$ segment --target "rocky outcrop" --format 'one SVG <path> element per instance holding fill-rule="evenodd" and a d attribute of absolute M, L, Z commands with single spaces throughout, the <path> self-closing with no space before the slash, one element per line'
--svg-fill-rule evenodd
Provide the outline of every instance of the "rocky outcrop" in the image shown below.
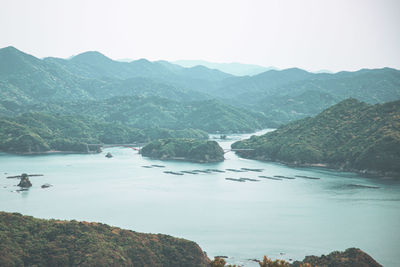
<path fill-rule="evenodd" d="M 28 188 L 32 186 L 32 184 L 29 179 L 28 175 L 25 173 L 24 172 L 21 176 L 21 179 L 18 185 L 19 186 L 23 188 Z"/>

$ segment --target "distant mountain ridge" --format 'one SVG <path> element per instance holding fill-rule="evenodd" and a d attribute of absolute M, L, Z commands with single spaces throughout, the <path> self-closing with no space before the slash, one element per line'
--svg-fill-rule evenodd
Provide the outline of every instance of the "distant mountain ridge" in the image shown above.
<path fill-rule="evenodd" d="M 96 51 L 85 52 L 68 59 L 53 58 L 49 57 L 42 60 L 11 47 L 0 49 L 0 114 L 13 115 L 20 105 L 68 101 L 101 100 L 113 97 L 126 96 L 161 97 L 180 102 L 215 99 L 229 105 L 264 113 L 274 125 L 284 123 L 314 115 L 346 98 L 352 97 L 372 104 L 400 100 L 400 70 L 387 68 L 379 69 L 365 69 L 354 72 L 322 73 L 313 73 L 297 68 L 281 70 L 269 70 L 253 76 L 236 76 L 203 66 L 187 68 L 165 61 L 151 62 L 145 59 L 123 62 L 113 60 Z"/>
<path fill-rule="evenodd" d="M 211 69 L 217 69 L 223 72 L 231 74 L 237 76 L 251 76 L 255 75 L 271 70 L 278 70 L 274 67 L 265 67 L 258 65 L 251 64 L 235 63 L 237 62 L 229 63 L 220 63 L 210 62 L 202 60 L 178 60 L 172 62 L 172 63 L 188 68 L 196 66 L 204 66 Z"/>

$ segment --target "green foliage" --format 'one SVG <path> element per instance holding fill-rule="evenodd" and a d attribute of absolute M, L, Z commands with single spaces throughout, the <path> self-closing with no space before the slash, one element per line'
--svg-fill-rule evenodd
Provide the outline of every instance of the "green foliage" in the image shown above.
<path fill-rule="evenodd" d="M 290 263 L 283 260 L 272 260 L 270 259 L 266 256 L 264 256 L 263 261 L 260 261 L 259 263 L 260 267 L 290 267 Z"/>
<path fill-rule="evenodd" d="M 349 248 L 342 252 L 335 251 L 327 255 L 323 255 L 319 257 L 315 256 L 306 256 L 304 260 L 300 262 L 301 261 L 296 261 L 291 265 L 294 267 L 317 267 L 334 266 L 349 267 L 358 266 L 379 267 L 383 267 L 370 256 L 361 250 L 357 248 Z"/>
<path fill-rule="evenodd" d="M 214 260 L 211 261 L 211 267 L 224 267 L 226 263 L 226 262 L 223 258 L 217 257 L 215 257 Z"/>
<path fill-rule="evenodd" d="M 263 112 L 271 122 L 284 123 L 315 115 L 327 108 L 347 98 L 352 97 L 372 104 L 393 101 L 400 99 L 400 71 L 395 69 L 388 68 L 378 69 L 365 69 L 354 72 L 339 72 L 334 74 L 320 73 L 321 74 L 310 73 L 300 69 L 293 68 L 280 71 L 268 71 L 252 77 L 234 77 L 229 79 L 215 92 L 225 98 L 233 105 L 240 106 Z"/>
<path fill-rule="evenodd" d="M 85 114 L 99 120 L 106 122 L 117 122 L 129 126 L 141 129 L 163 128 L 175 130 L 181 130 L 189 128 L 202 130 L 208 132 L 222 132 L 226 133 L 235 132 L 249 132 L 269 126 L 274 126 L 270 122 L 262 113 L 249 111 L 231 106 L 215 100 L 207 100 L 191 102 L 180 102 L 158 97 L 150 97 L 129 96 L 125 97 L 116 97 L 104 100 L 70 102 L 47 104 L 26 105 L 19 110 L 21 112 L 33 110 L 55 114 L 55 113 L 70 114 Z"/>
<path fill-rule="evenodd" d="M 180 266 L 209 266 L 209 260 L 197 244 L 187 240 L 159 234 L 144 234 L 109 226 L 104 224 L 72 221 L 44 220 L 13 213 L 0 212 L 0 266 L 6 267 L 17 266 L 147 266 L 171 267 Z"/>
<path fill-rule="evenodd" d="M 210 264 L 211 267 L 226 267 L 224 266 L 229 267 L 240 267 L 242 266 L 232 265 L 230 264 L 226 265 L 226 261 L 223 258 L 219 257 L 215 257 L 214 260 L 211 261 Z"/>
<path fill-rule="evenodd" d="M 151 140 L 168 137 L 168 138 L 181 137 L 207 139 L 209 134 L 199 130 L 187 129 L 177 131 L 161 129 L 154 129 L 146 131 L 127 126 L 121 125 L 117 123 L 101 122 L 95 119 L 76 115 L 72 116 L 57 116 L 41 113 L 27 113 L 20 116 L 12 118 L 6 117 L 0 119 L 0 150 L 8 152 L 43 152 L 51 150 L 86 153 L 90 151 L 97 151 L 99 146 L 88 146 L 88 144 L 118 144 L 145 143 Z"/>
<path fill-rule="evenodd" d="M 184 160 L 196 162 L 215 162 L 224 160 L 224 153 L 223 149 L 219 146 L 217 142 L 213 141 L 190 139 L 181 139 L 163 139 L 154 141 L 148 144 L 141 149 L 141 154 L 144 156 L 167 160 L 172 159 Z"/>
<path fill-rule="evenodd" d="M 385 104 L 369 105 L 350 98 L 326 110 L 313 118 L 308 118 L 288 124 L 273 132 L 257 137 L 253 136 L 249 139 L 234 143 L 231 148 L 253 148 L 255 151 L 243 151 L 238 153 L 245 157 L 287 162 L 296 164 L 325 163 L 336 168 L 364 170 L 372 172 L 400 173 L 400 118 L 400 101 L 390 102 Z"/>
<path fill-rule="evenodd" d="M 111 120 L 125 121 L 137 128 L 159 127 L 180 130 L 185 123 L 191 123 L 187 128 L 201 129 L 210 132 L 236 132 L 254 130 L 264 126 L 273 127 L 277 125 L 315 114 L 340 101 L 349 97 L 354 97 L 368 103 L 380 103 L 400 99 L 400 71 L 388 68 L 370 70 L 366 69 L 354 72 L 341 72 L 333 74 L 322 73 L 317 74 L 294 68 L 280 71 L 271 70 L 253 76 L 237 77 L 201 66 L 186 68 L 164 61 L 152 62 L 142 59 L 130 63 L 114 61 L 97 52 L 86 52 L 68 60 L 57 58 L 39 59 L 11 47 L 0 49 L 0 114 L 9 116 L 35 110 L 43 112 L 61 110 L 65 113 L 79 112 L 87 102 L 98 106 L 96 112 L 94 107 L 86 108 L 95 116 L 99 108 L 102 116 Z M 123 96 L 139 96 L 147 98 L 157 97 L 183 102 L 212 99 L 219 99 L 234 106 L 263 112 L 265 116 L 218 103 L 200 103 L 208 108 L 197 110 L 195 103 L 185 104 L 178 108 L 166 107 L 160 103 L 153 105 L 154 100 L 142 106 L 125 108 L 112 110 L 102 111 L 103 99 Z M 72 101 L 78 105 L 73 108 L 62 104 Z M 30 105 L 40 105 L 41 109 L 35 109 Z M 186 110 L 186 105 L 194 107 Z M 136 112 L 142 116 L 135 116 Z"/>

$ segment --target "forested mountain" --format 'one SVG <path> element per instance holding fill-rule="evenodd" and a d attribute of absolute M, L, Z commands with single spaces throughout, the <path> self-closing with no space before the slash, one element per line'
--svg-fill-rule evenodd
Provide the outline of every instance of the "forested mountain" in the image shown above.
<path fill-rule="evenodd" d="M 146 266 L 151 267 L 158 266 L 168 267 L 191 266 L 204 267 L 209 266 L 210 261 L 198 245 L 191 241 L 160 234 L 146 234 L 118 228 L 99 223 L 37 219 L 29 216 L 22 216 L 21 214 L 0 212 L 0 266 L 6 267 L 17 266 L 125 266 Z"/>
<path fill-rule="evenodd" d="M 279 71 L 270 71 L 251 77 L 239 77 L 227 78 L 231 83 L 221 88 L 219 92 L 222 97 L 226 98 L 226 102 L 236 106 L 241 106 L 263 112 L 269 117 L 274 117 L 278 123 L 282 123 L 298 119 L 317 114 L 330 106 L 350 97 L 358 99 L 371 104 L 388 102 L 400 99 L 400 71 L 388 68 L 370 70 L 366 69 L 354 72 L 340 72 L 335 74 L 321 73 L 318 74 L 306 72 L 299 69 L 291 69 Z"/>
<path fill-rule="evenodd" d="M 47 104 L 26 105 L 15 111 L 18 113 L 23 113 L 31 111 L 36 111 L 54 114 L 69 114 L 74 115 L 83 114 L 105 122 L 117 122 L 129 126 L 142 129 L 156 128 L 158 127 L 179 130 L 190 128 L 203 130 L 211 133 L 220 132 L 249 132 L 267 127 L 272 127 L 277 125 L 271 123 L 262 113 L 249 111 L 224 104 L 216 100 L 210 100 L 187 102 L 180 102 L 158 97 L 114 97 L 104 100 L 67 102 Z"/>
<path fill-rule="evenodd" d="M 136 127 L 163 127 L 173 129 L 182 129 L 184 124 L 189 128 L 197 128 L 209 131 L 226 131 L 231 132 L 250 131 L 263 127 L 274 127 L 283 123 L 314 115 L 346 98 L 351 97 L 370 103 L 381 103 L 400 99 L 400 71 L 388 68 L 334 73 L 312 73 L 296 68 L 281 70 L 271 70 L 252 76 L 239 77 L 201 66 L 186 68 L 164 61 L 151 62 L 144 59 L 128 62 L 115 61 L 97 52 L 85 52 L 69 59 L 51 58 L 39 59 L 11 47 L 0 49 L 0 115 L 13 116 L 29 111 L 56 111 L 71 114 L 78 112 L 87 112 L 106 119 L 114 117 Z M 132 98 L 127 98 L 130 102 L 138 104 L 137 108 L 122 102 L 123 107 L 116 106 L 105 114 L 111 103 L 119 105 L 118 97 L 124 98 L 129 97 L 146 99 L 146 103 L 138 103 Z M 179 102 L 181 106 L 171 111 L 169 107 L 177 104 L 159 105 L 160 98 Z M 70 102 L 78 103 L 79 108 L 71 107 Z M 220 100 L 210 102 L 211 98 Z M 144 115 L 143 120 L 138 115 Z M 195 108 L 183 108 L 189 106 Z"/>
<path fill-rule="evenodd" d="M 178 70 L 172 71 L 173 67 L 166 67 L 164 63 L 150 62 L 146 60 L 141 60 L 129 63 L 113 61 L 97 52 L 88 52 L 77 56 L 69 60 L 54 58 L 39 59 L 11 47 L 0 49 L 0 95 L 3 102 L 10 102 L 14 104 L 22 104 L 36 102 L 61 101 L 83 99 L 103 99 L 120 95 L 155 95 L 180 100 L 195 100 L 209 98 L 206 94 L 194 91 L 184 84 L 194 83 L 195 87 L 210 84 L 229 75 L 224 73 L 204 68 L 187 69 L 177 66 Z"/>
<path fill-rule="evenodd" d="M 251 151 L 239 151 L 238 154 L 244 157 L 266 160 L 280 161 L 297 164 L 326 164 L 331 167 L 347 170 L 353 170 L 399 176 L 400 172 L 400 101 L 371 105 L 352 99 L 348 99 L 327 109 L 315 117 L 303 119 L 286 125 L 273 132 L 258 137 L 254 136 L 249 139 L 233 143 L 232 148 L 239 148 L 255 149 Z"/>

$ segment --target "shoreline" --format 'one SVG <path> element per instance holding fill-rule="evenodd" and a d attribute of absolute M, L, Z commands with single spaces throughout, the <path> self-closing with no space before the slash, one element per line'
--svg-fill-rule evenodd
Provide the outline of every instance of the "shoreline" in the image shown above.
<path fill-rule="evenodd" d="M 49 150 L 51 151 L 35 152 L 18 152 L 0 151 L 2 153 L 4 153 L 16 155 L 49 155 L 66 154 L 97 154 L 102 152 L 94 151 L 90 151 L 86 152 L 78 151 L 63 151 Z"/>
<path fill-rule="evenodd" d="M 169 161 L 176 161 L 185 162 L 198 163 L 202 164 L 209 163 L 219 163 L 224 161 L 225 159 L 224 160 L 216 161 L 200 161 L 192 160 L 187 158 L 181 157 L 161 158 L 154 157 L 148 156 L 143 156 L 142 154 L 142 158 L 143 157 L 149 158 L 154 160 Z"/>
<path fill-rule="evenodd" d="M 334 171 L 345 172 L 349 172 L 356 173 L 361 176 L 365 178 L 370 178 L 389 179 L 400 180 L 400 174 L 396 173 L 386 172 L 382 171 L 364 170 L 355 169 L 349 168 L 345 168 L 326 163 L 297 163 L 289 162 L 278 160 L 266 159 L 263 157 L 246 157 L 239 154 L 235 152 L 236 155 L 243 158 L 254 160 L 258 160 L 264 162 L 269 162 L 280 163 L 289 167 L 300 168 L 304 167 L 305 168 L 309 167 L 314 168 L 320 168 Z"/>

